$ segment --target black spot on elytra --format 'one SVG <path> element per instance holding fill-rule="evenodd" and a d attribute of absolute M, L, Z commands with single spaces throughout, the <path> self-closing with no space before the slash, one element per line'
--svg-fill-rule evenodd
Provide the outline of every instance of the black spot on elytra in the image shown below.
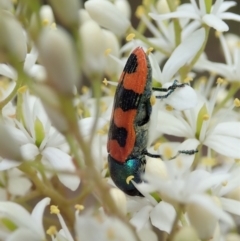
<path fill-rule="evenodd" d="M 118 127 L 113 123 L 112 127 L 111 128 L 111 135 L 112 133 L 111 139 L 116 140 L 117 140 L 118 144 L 122 147 L 125 147 L 126 143 L 127 135 L 128 134 L 126 129 L 122 127 Z"/>
<path fill-rule="evenodd" d="M 126 73 L 130 74 L 136 72 L 136 71 L 138 64 L 137 56 L 136 55 L 132 53 L 129 57 L 125 66 L 123 70 Z"/>
<path fill-rule="evenodd" d="M 124 111 L 127 111 L 133 109 L 137 109 L 139 105 L 139 101 L 140 101 L 142 95 L 137 93 L 132 90 L 129 90 L 122 88 L 116 92 L 116 96 L 118 100 L 118 102 L 116 102 L 115 108 L 120 108 Z"/>

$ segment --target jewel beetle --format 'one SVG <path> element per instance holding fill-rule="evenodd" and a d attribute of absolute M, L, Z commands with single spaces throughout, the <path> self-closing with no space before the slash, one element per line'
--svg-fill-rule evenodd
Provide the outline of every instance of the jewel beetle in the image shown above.
<path fill-rule="evenodd" d="M 152 69 L 147 55 L 141 47 L 137 47 L 130 55 L 127 61 L 119 80 L 115 95 L 111 120 L 109 129 L 107 146 L 108 156 L 108 164 L 110 176 L 117 187 L 127 194 L 133 196 L 143 196 L 130 180 L 132 180 L 136 183 L 141 183 L 142 181 L 141 177 L 145 170 L 146 162 L 146 155 L 157 158 L 162 156 L 160 155 L 150 154 L 147 150 L 148 132 L 149 122 L 152 109 L 150 100 L 153 90 L 168 92 L 166 95 L 156 96 L 156 98 L 166 98 L 177 88 L 186 86 L 184 84 L 180 84 L 176 81 L 168 88 L 152 88 Z M 179 151 L 179 153 L 194 154 L 197 150 L 191 150 L 189 151 Z"/>

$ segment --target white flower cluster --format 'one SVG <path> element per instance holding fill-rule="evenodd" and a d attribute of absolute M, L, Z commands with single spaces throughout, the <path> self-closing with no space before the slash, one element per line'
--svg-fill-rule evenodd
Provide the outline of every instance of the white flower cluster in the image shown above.
<path fill-rule="evenodd" d="M 135 24 L 131 23 L 132 13 L 131 0 L 89 0 L 84 3 L 79 0 L 48 0 L 49 5 L 42 5 L 42 1 L 22 1 L 0 0 L 0 240 L 12 241 L 27 240 L 42 241 L 47 239 L 65 241 L 140 241 L 151 240 L 182 241 L 225 241 L 239 240 L 240 192 L 240 97 L 240 14 L 228 12 L 230 8 L 240 4 L 236 1 L 212 0 L 191 0 L 183 4 L 169 0 L 142 1 L 142 5 L 137 6 Z M 176 80 L 180 83 L 187 83 L 184 88 L 177 88 L 168 98 L 152 100 L 152 111 L 148 133 L 148 149 L 151 154 L 161 155 L 164 159 L 148 157 L 142 184 L 130 180 L 144 197 L 128 196 L 116 187 L 110 178 L 107 163 L 107 137 L 116 85 L 130 52 L 139 45 L 146 51 L 151 65 L 153 86 L 167 88 Z M 185 150 L 199 150 L 194 155 L 178 154 Z M 224 20 L 235 20 L 235 35 L 229 22 Z M 50 203 L 50 211 L 43 212 Z M 153 96 L 159 96 L 159 92 L 153 91 Z M 215 53 L 222 59 L 216 60 Z"/>

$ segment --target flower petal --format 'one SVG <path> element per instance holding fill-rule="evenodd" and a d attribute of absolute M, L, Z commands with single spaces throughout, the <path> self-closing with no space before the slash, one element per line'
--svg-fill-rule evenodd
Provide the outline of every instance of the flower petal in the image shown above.
<path fill-rule="evenodd" d="M 12 177 L 14 178 L 10 178 L 8 184 L 8 189 L 11 194 L 14 195 L 24 196 L 30 189 L 32 185 L 32 183 L 28 178 L 24 177 Z"/>
<path fill-rule="evenodd" d="M 49 197 L 47 197 L 41 200 L 41 201 L 37 203 L 33 210 L 31 214 L 31 218 L 32 217 L 34 221 L 36 226 L 38 229 L 43 235 L 44 236 L 45 231 L 44 233 L 43 222 L 42 224 L 43 220 L 43 217 L 44 211 L 47 205 L 49 205 L 51 200 Z"/>
<path fill-rule="evenodd" d="M 193 33 L 187 38 L 175 49 L 170 57 L 164 66 L 162 73 L 163 80 L 162 81 L 166 82 L 170 82 L 178 70 L 188 62 L 190 62 L 194 57 L 201 47 L 204 41 L 205 37 L 205 32 L 203 28 L 201 28 Z"/>
<path fill-rule="evenodd" d="M 141 230 L 147 222 L 149 218 L 149 215 L 152 209 L 152 207 L 150 206 L 146 206 L 144 207 L 140 210 L 140 211 L 136 213 L 130 221 L 131 224 L 136 227 L 137 230 Z"/>
<path fill-rule="evenodd" d="M 51 147 L 47 147 L 47 148 L 43 150 L 42 154 L 50 163 L 56 171 L 74 172 L 75 171 L 75 167 L 72 161 L 72 157 L 67 154 L 64 152 L 56 148 Z M 58 173 L 57 175 L 60 181 L 67 187 L 73 191 L 77 189 L 80 183 L 80 178 L 73 173 L 71 174 L 66 174 Z"/>
<path fill-rule="evenodd" d="M 226 211 L 236 215 L 240 215 L 240 202 L 235 200 L 230 199 L 221 197 L 220 200 L 221 200 L 222 208 Z"/>
<path fill-rule="evenodd" d="M 238 138 L 230 137 L 223 135 L 217 135 L 213 134 L 213 135 L 208 136 L 204 142 L 204 144 L 211 148 L 217 152 L 225 156 L 227 156 L 238 159 L 239 157 L 240 159 L 240 148 L 239 150 L 240 144 L 240 139 Z"/>
<path fill-rule="evenodd" d="M 177 110 L 184 110 L 192 108 L 196 106 L 197 102 L 197 95 L 193 88 L 188 85 L 183 86 L 185 87 L 178 88 L 171 94 L 166 98 L 163 99 L 164 102 L 172 107 Z M 167 88 L 173 84 L 168 82 L 163 85 L 163 88 Z M 166 94 L 166 92 L 163 94 L 163 92 L 159 92 L 162 94 L 158 96 Z"/>
<path fill-rule="evenodd" d="M 204 15 L 202 19 L 204 23 L 218 31 L 222 32 L 230 30 L 229 29 L 229 28 L 227 24 L 218 17 L 215 15 L 211 14 L 207 14 L 205 15 Z"/>
<path fill-rule="evenodd" d="M 191 128 L 188 123 L 184 120 L 176 117 L 172 114 L 168 112 L 163 111 L 159 111 L 158 114 L 158 122 L 160 123 L 157 128 L 158 128 L 158 130 L 165 134 L 177 136 L 182 137 L 192 137 L 193 135 L 193 133 L 191 133 Z"/>
<path fill-rule="evenodd" d="M 195 19 L 199 19 L 199 17 L 196 13 L 187 11 L 183 11 L 181 10 L 182 11 L 170 12 L 172 13 L 161 14 L 149 13 L 149 16 L 153 19 L 158 21 L 162 21 L 167 19 L 178 18 L 182 18 Z"/>
<path fill-rule="evenodd" d="M 169 204 L 163 201 L 162 201 L 151 211 L 150 216 L 150 217 L 152 224 L 160 230 L 170 233 L 176 214 L 176 212 L 172 205 Z"/>
<path fill-rule="evenodd" d="M 240 21 L 240 15 L 234 13 L 226 12 L 225 13 L 221 13 L 220 16 L 221 18 L 225 20 L 229 20 Z"/>
<path fill-rule="evenodd" d="M 223 135 L 231 137 L 240 138 L 240 122 L 224 122 L 219 124 L 214 128 L 214 129 L 211 134 L 219 135 Z"/>

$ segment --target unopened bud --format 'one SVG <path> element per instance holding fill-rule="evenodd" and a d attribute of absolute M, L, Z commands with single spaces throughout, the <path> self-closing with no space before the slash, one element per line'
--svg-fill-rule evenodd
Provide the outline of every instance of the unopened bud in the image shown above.
<path fill-rule="evenodd" d="M 80 1 L 78 0 L 51 0 L 49 1 L 53 9 L 53 10 L 57 17 L 60 23 L 67 27 L 79 26 L 78 25 L 79 19 L 78 15 L 78 11 L 80 8 Z"/>
<path fill-rule="evenodd" d="M 55 30 L 49 29 L 44 29 L 41 34 L 38 41 L 37 48 L 38 48 L 40 61 L 46 69 L 47 75 L 47 80 L 50 86 L 59 92 L 66 95 L 73 93 L 74 86 L 77 85 L 80 77 L 79 69 L 77 63 L 77 59 L 75 50 L 71 39 L 67 32 L 59 27 Z"/>
<path fill-rule="evenodd" d="M 20 24 L 14 17 L 11 13 L 0 9 L 0 58 L 0 62 L 7 62 L 13 60 L 17 62 L 21 62 L 24 61 L 25 57 L 26 57 L 27 51 L 26 39 L 24 35 L 23 30 Z"/>
<path fill-rule="evenodd" d="M 110 2 L 109 1 L 99 0 L 92 0 L 85 2 L 85 7 L 89 14 L 92 18 L 94 20 L 103 27 L 108 29 L 120 36 L 125 34 L 127 30 L 130 26 L 130 23 L 128 19 L 124 16 L 123 15 L 119 9 Z"/>
<path fill-rule="evenodd" d="M 120 212 L 124 214 L 125 216 L 127 212 L 127 205 L 126 205 L 127 203 L 125 194 L 119 189 L 115 188 L 111 188 L 110 190 L 110 194 L 116 205 Z"/>
<path fill-rule="evenodd" d="M 13 135 L 12 135 L 8 129 L 8 127 L 2 123 L 0 123 L 0 156 L 3 158 L 19 161 L 22 159 L 22 158 L 19 145 L 16 140 L 15 140 Z"/>
<path fill-rule="evenodd" d="M 173 241 L 198 241 L 199 239 L 195 230 L 195 229 L 189 226 L 184 226 L 186 227 L 181 228 L 176 234 L 173 239 Z"/>

